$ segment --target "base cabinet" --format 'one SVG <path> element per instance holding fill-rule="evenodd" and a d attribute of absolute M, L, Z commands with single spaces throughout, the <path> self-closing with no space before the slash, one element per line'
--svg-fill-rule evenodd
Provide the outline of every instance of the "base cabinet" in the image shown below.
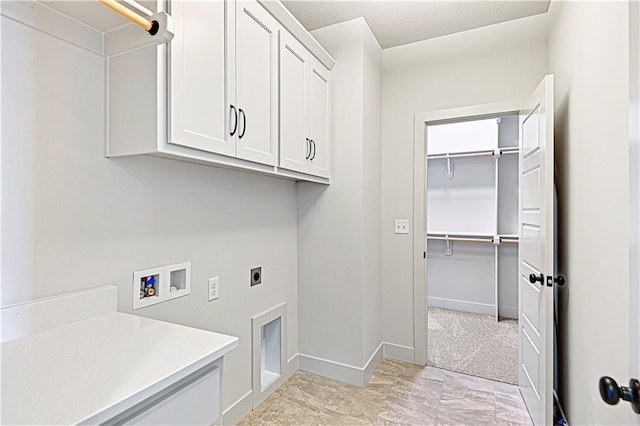
<path fill-rule="evenodd" d="M 206 368 L 201 372 L 197 372 L 180 383 L 159 393 L 152 401 L 145 402 L 131 410 L 129 415 L 120 421 L 116 420 L 114 423 L 128 425 L 197 425 L 208 426 L 214 424 L 221 424 L 221 362 L 216 362 L 214 366 Z"/>

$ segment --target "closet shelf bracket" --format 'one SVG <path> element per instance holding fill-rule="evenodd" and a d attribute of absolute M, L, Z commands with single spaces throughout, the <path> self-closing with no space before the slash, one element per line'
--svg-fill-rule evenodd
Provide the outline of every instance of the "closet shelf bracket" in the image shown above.
<path fill-rule="evenodd" d="M 445 178 L 448 180 L 452 180 L 454 176 L 454 172 L 453 167 L 452 160 L 449 154 L 446 154 L 446 169 Z"/>
<path fill-rule="evenodd" d="M 448 236 L 449 235 L 445 236 L 445 242 L 444 255 L 447 256 L 452 256 L 453 252 L 452 246 L 452 242 L 453 241 L 449 240 Z"/>

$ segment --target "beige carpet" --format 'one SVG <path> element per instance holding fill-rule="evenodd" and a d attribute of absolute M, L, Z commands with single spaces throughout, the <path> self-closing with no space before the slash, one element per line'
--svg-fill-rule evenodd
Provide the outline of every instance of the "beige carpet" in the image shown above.
<path fill-rule="evenodd" d="M 434 308 L 428 308 L 428 365 L 452 371 L 513 384 L 518 384 L 518 336 L 517 319 L 501 319 L 498 323 L 492 315 L 485 315 Z"/>

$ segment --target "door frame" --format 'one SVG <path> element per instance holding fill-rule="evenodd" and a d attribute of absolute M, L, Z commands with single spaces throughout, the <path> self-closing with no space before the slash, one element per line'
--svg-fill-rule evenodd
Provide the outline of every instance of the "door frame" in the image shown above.
<path fill-rule="evenodd" d="M 413 173 L 414 177 L 413 212 L 413 268 L 414 320 L 414 363 L 425 367 L 427 358 L 427 296 L 428 292 L 427 273 L 427 264 L 424 254 L 426 250 L 425 238 L 426 220 L 425 214 L 426 210 L 427 171 L 426 150 L 427 137 L 426 124 L 435 122 L 479 117 L 518 112 L 526 108 L 528 104 L 528 99 L 518 99 L 510 101 L 477 105 L 457 108 L 437 110 L 414 114 L 414 164 Z"/>
<path fill-rule="evenodd" d="M 629 271 L 629 324 L 637 324 L 640 320 L 639 310 L 640 306 L 640 281 L 636 278 L 640 272 L 640 3 L 632 0 L 629 4 L 629 148 Z M 640 329 L 630 326 L 629 345 L 630 363 L 629 368 L 630 378 L 640 378 Z M 629 424 L 640 425 L 640 416 L 629 410 Z M 626 382 L 627 378 L 620 378 L 622 382 Z"/>

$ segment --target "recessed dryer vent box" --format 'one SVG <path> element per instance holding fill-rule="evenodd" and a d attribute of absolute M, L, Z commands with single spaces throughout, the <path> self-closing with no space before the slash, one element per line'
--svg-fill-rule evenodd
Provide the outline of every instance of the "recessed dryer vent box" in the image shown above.
<path fill-rule="evenodd" d="M 166 300 L 172 299 L 190 294 L 190 262 L 183 263 L 165 267 L 166 274 L 167 278 L 166 283 L 167 281 L 165 296 Z"/>
<path fill-rule="evenodd" d="M 163 302 L 165 299 L 165 286 L 164 282 L 165 278 L 165 267 L 160 267 L 134 272 L 133 285 L 133 310 Z"/>
<path fill-rule="evenodd" d="M 252 318 L 252 393 L 253 407 L 255 408 L 280 386 L 286 377 L 285 370 L 285 360 L 287 352 L 287 303 L 282 303 Z"/>

